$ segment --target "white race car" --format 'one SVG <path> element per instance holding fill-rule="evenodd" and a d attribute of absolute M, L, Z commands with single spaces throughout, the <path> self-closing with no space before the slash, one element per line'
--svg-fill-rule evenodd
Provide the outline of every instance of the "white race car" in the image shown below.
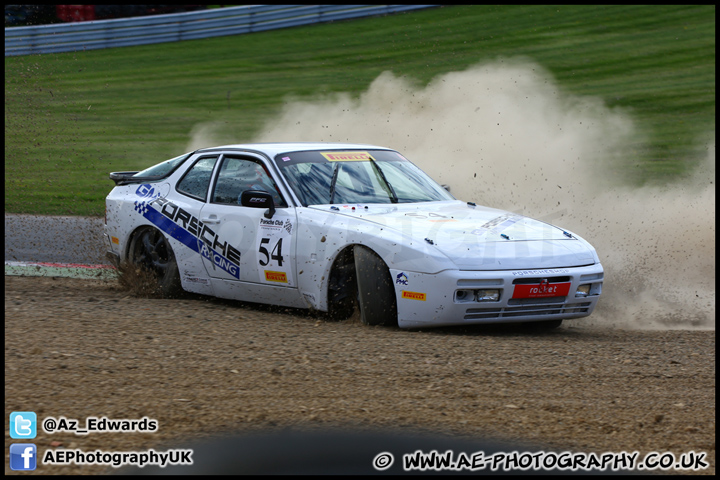
<path fill-rule="evenodd" d="M 117 184 L 106 199 L 106 233 L 109 255 L 115 263 L 141 264 L 157 274 L 158 288 L 169 297 L 184 291 L 236 300 L 318 310 L 337 320 L 350 317 L 358 306 L 363 323 L 371 325 L 396 325 L 402 328 L 495 323 L 526 323 L 551 328 L 559 326 L 563 320 L 591 315 L 601 293 L 604 272 L 594 248 L 572 232 L 516 214 L 457 200 L 401 154 L 388 148 L 366 145 L 321 143 L 274 143 L 233 145 L 202 149 L 165 161 L 140 172 L 115 172 L 109 176 Z"/>

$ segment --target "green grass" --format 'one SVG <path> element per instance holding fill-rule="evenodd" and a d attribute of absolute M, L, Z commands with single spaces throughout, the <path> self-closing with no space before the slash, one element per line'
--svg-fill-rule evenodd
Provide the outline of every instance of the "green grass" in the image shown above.
<path fill-rule="evenodd" d="M 308 98 L 332 92 L 362 93 L 383 70 L 410 77 L 423 84 L 438 75 L 500 58 L 527 57 L 548 69 L 568 93 L 601 97 L 608 106 L 628 109 L 649 140 L 635 151 L 638 156 L 627 160 L 627 178 L 635 184 L 651 181 L 666 181 L 681 175 L 706 155 L 699 140 L 715 129 L 715 6 L 453 6 L 382 17 L 295 28 L 252 34 L 156 45 L 69 53 L 5 58 L 5 212 L 12 213 L 103 215 L 104 198 L 113 186 L 107 175 L 110 171 L 140 169 L 184 152 L 193 126 L 220 118 L 227 121 L 229 132 L 240 142 L 250 140 L 266 122 L 279 112 L 285 97 Z"/>

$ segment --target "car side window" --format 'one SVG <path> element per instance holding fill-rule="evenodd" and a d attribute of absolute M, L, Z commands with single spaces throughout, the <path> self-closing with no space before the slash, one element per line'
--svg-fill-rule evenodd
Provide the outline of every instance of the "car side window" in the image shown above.
<path fill-rule="evenodd" d="M 202 201 L 206 200 L 213 169 L 218 158 L 216 155 L 212 157 L 205 157 L 198 160 L 185 174 L 176 187 L 177 191 L 184 194 Z"/>
<path fill-rule="evenodd" d="M 287 205 L 280 194 L 277 186 L 262 163 L 249 159 L 225 157 L 219 172 L 212 198 L 212 203 L 240 205 L 240 198 L 243 191 L 252 190 L 266 191 L 272 195 L 276 207 L 286 207 Z"/>

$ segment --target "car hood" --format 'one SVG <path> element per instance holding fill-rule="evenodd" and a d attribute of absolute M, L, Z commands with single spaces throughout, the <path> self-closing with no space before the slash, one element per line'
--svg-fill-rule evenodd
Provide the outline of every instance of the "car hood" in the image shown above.
<path fill-rule="evenodd" d="M 315 207 L 325 210 L 329 209 L 338 214 L 373 223 L 398 232 L 413 242 L 425 242 L 441 252 L 463 270 L 505 270 L 572 267 L 593 264 L 598 261 L 595 251 L 588 243 L 573 234 L 547 223 L 509 212 L 481 206 L 473 206 L 459 201 L 385 205 L 343 205 Z"/>

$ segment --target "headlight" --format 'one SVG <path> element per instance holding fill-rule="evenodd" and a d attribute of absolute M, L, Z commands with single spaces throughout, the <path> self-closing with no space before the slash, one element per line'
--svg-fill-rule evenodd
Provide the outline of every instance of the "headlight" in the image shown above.
<path fill-rule="evenodd" d="M 456 290 L 454 299 L 456 303 L 485 302 L 495 302 L 499 301 L 501 289 L 489 289 L 473 290 L 467 289 L 469 290 Z"/>
<path fill-rule="evenodd" d="M 591 284 L 585 284 L 579 286 L 575 295 L 577 297 L 584 297 L 588 296 L 590 292 Z"/>
<path fill-rule="evenodd" d="M 496 289 L 491 290 L 477 290 L 476 295 L 476 301 L 481 302 L 494 302 L 499 301 L 500 291 Z"/>

